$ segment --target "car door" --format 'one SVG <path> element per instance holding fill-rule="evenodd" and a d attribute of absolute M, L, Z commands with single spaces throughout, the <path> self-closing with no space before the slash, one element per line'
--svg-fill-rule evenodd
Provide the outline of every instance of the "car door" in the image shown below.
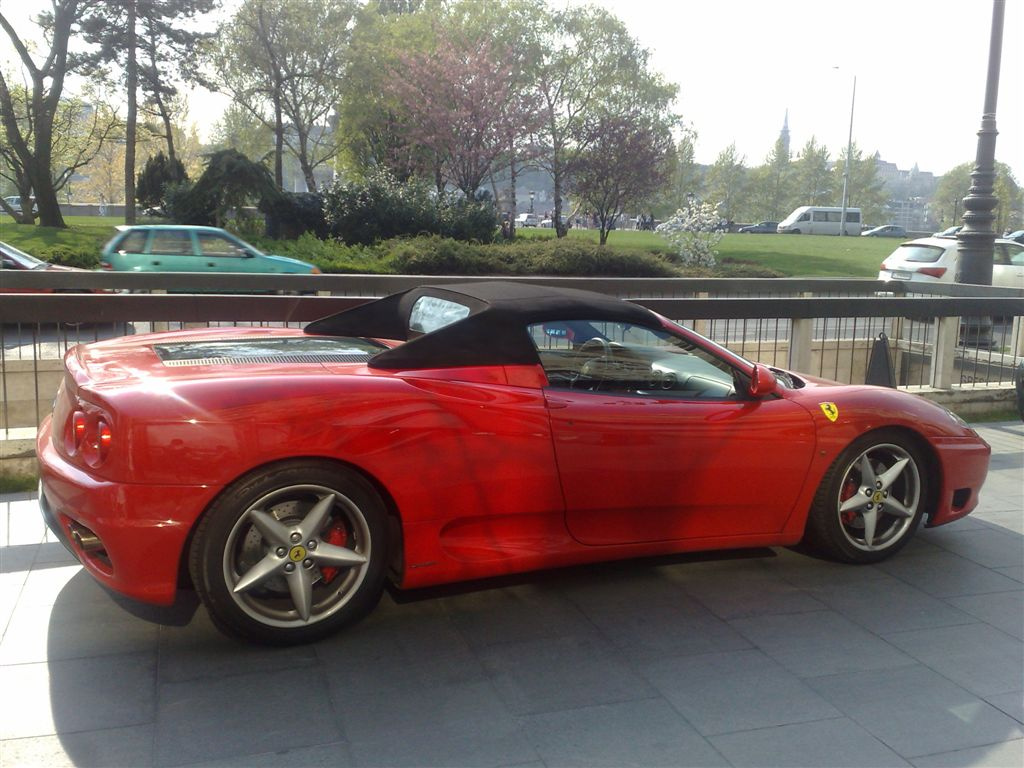
<path fill-rule="evenodd" d="M 191 231 L 187 229 L 169 228 L 154 228 L 151 233 L 146 254 L 139 266 L 140 271 L 187 272 L 205 271 L 199 266 Z"/>
<path fill-rule="evenodd" d="M 566 524 L 574 538 L 588 545 L 607 545 L 674 540 L 742 538 L 781 531 L 803 486 L 814 448 L 814 431 L 810 415 L 801 407 L 777 395 L 754 401 L 736 393 L 731 365 L 702 349 L 683 346 L 651 329 L 599 327 L 612 349 L 610 360 L 600 343 L 592 345 L 597 352 L 598 382 L 593 375 L 595 363 L 588 361 L 585 326 L 600 327 L 595 323 L 562 323 L 530 328 L 533 339 L 549 344 L 539 352 L 550 384 L 545 390 L 555 451 L 566 505 Z M 568 355 L 553 354 L 551 340 L 559 340 Z"/>
<path fill-rule="evenodd" d="M 218 232 L 197 232 L 196 237 L 200 258 L 200 263 L 204 271 L 225 272 L 245 272 L 260 271 L 259 260 L 251 257 L 245 250 L 232 240 Z"/>
<path fill-rule="evenodd" d="M 1024 245 L 1013 243 L 995 243 L 994 250 L 993 279 L 991 283 L 995 286 L 1019 288 L 1024 289 Z"/>

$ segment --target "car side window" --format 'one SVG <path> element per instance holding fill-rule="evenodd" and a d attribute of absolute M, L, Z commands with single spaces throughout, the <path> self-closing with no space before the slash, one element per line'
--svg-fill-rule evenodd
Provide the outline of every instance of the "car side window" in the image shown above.
<path fill-rule="evenodd" d="M 197 237 L 200 253 L 205 256 L 232 257 L 239 257 L 243 255 L 242 249 L 233 242 L 226 238 L 218 234 L 212 233 L 197 233 Z"/>
<path fill-rule="evenodd" d="M 528 326 L 528 332 L 536 348 L 550 387 L 581 391 L 688 400 L 719 400 L 736 399 L 735 372 L 731 366 L 697 346 L 665 331 L 622 322 L 581 320 L 538 323 Z"/>
<path fill-rule="evenodd" d="M 193 248 L 190 233 L 178 230 L 155 230 L 150 245 L 149 252 L 153 254 L 178 255 L 193 255 Z"/>
<path fill-rule="evenodd" d="M 126 235 L 121 241 L 118 246 L 117 251 L 122 254 L 135 253 L 144 253 L 146 242 L 149 232 L 146 230 L 133 230 Z"/>
<path fill-rule="evenodd" d="M 1016 266 L 1024 266 L 1024 246 L 1004 244 L 1003 247 L 1006 252 L 1006 262 Z"/>

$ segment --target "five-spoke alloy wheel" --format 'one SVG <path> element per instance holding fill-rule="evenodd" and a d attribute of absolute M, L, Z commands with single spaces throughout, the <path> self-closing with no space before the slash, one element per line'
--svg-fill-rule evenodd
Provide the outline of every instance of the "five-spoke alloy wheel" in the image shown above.
<path fill-rule="evenodd" d="M 856 563 L 877 562 L 896 552 L 907 543 L 918 526 L 929 500 L 929 490 L 926 474 L 928 465 L 916 445 L 898 432 L 885 430 L 864 436 L 850 445 L 838 458 L 822 480 L 808 522 L 805 543 L 822 554 L 841 561 Z"/>
<path fill-rule="evenodd" d="M 387 554 L 385 509 L 378 494 L 364 478 L 349 469 L 316 462 L 282 464 L 240 480 L 219 497 L 201 521 L 190 551 L 191 578 L 216 624 L 228 633 L 244 639 L 273 644 L 306 642 L 324 637 L 372 610 L 382 592 Z"/>

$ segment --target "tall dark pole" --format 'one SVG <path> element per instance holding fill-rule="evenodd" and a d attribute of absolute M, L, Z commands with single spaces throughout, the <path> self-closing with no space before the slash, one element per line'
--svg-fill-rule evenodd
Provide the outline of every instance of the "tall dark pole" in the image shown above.
<path fill-rule="evenodd" d="M 993 12 L 984 109 L 977 147 L 976 162 L 971 175 L 972 183 L 967 196 L 963 199 L 964 225 L 957 235 L 960 256 L 958 272 L 955 277 L 956 282 L 986 285 L 992 284 L 994 242 L 996 235 L 993 226 L 995 218 L 993 211 L 998 202 L 994 192 L 995 171 L 996 114 L 1005 4 L 1005 0 L 993 0 Z"/>

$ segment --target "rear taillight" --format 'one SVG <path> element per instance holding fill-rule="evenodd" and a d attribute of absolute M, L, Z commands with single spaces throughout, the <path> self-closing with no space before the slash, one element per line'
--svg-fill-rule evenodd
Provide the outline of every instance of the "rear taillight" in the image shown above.
<path fill-rule="evenodd" d="M 104 415 L 78 410 L 71 417 L 65 435 L 65 449 L 70 456 L 79 456 L 88 466 L 97 467 L 105 461 L 113 445 L 113 430 Z"/>
<path fill-rule="evenodd" d="M 87 427 L 87 419 L 86 414 L 80 411 L 76 411 L 72 416 L 71 425 L 71 447 L 73 452 L 78 452 L 84 443 Z"/>
<path fill-rule="evenodd" d="M 919 268 L 915 271 L 920 274 L 930 276 L 936 278 L 942 278 L 948 269 L 935 266 L 930 268 Z"/>
<path fill-rule="evenodd" d="M 105 270 L 112 271 L 113 269 L 112 265 L 108 262 L 104 261 L 101 260 L 100 265 L 100 269 Z"/>

